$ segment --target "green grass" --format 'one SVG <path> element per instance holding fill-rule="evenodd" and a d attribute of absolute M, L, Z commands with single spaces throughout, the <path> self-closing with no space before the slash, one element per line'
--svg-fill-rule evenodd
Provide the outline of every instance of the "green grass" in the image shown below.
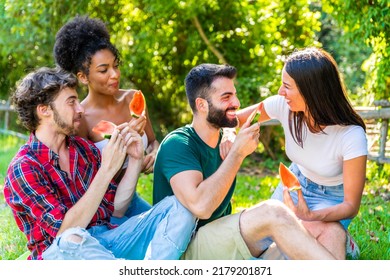
<path fill-rule="evenodd" d="M 5 202 L 3 192 L 4 180 L 9 163 L 24 141 L 12 136 L 5 136 L 0 134 L 0 205 L 0 260 L 16 259 L 20 255 L 27 250 L 26 245 L 27 240 L 23 233 L 18 228 L 14 219 L 11 211 Z"/>
<path fill-rule="evenodd" d="M 390 186 L 389 182 L 390 172 L 390 165 L 378 165 L 373 162 L 368 162 L 367 181 L 359 214 L 352 222 L 349 229 L 352 235 L 358 244 L 361 251 L 360 260 L 390 260 L 390 219 L 389 214 Z M 273 161 L 269 159 L 262 160 L 257 154 L 245 160 L 242 169 L 237 177 L 237 187 L 232 201 L 234 212 L 251 206 L 262 200 L 269 198 L 279 181 L 277 174 L 279 160 Z M 0 222 L 0 259 L 7 260 L 15 259 L 26 251 L 26 239 L 17 227 L 12 215 L 11 211 L 4 201 L 3 188 L 4 177 L 9 163 L 23 141 L 13 137 L 0 135 Z M 140 175 L 137 189 L 141 196 L 151 203 L 153 175 Z"/>

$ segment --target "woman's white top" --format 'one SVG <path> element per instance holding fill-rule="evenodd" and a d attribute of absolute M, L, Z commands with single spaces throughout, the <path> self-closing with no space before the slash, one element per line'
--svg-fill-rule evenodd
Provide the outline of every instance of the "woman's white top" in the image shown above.
<path fill-rule="evenodd" d="M 298 145 L 294 140 L 289 128 L 289 124 L 288 120 L 289 114 L 289 108 L 283 96 L 275 95 L 264 100 L 264 109 L 270 118 L 279 120 L 284 130 L 285 138 L 285 147 L 286 153 L 289 159 L 297 164 L 303 175 L 315 183 L 326 186 L 331 186 L 338 185 L 343 183 L 343 162 L 354 158 L 368 154 L 366 133 L 363 128 L 355 125 L 343 126 L 337 125 L 327 126 L 324 130 L 325 133 L 311 133 L 305 124 L 303 130 L 303 148 Z"/>

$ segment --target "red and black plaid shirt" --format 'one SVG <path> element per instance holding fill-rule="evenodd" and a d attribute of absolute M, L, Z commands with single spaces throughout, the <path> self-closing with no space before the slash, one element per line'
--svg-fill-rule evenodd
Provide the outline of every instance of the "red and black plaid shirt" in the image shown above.
<path fill-rule="evenodd" d="M 27 236 L 29 249 L 32 253 L 28 259 L 42 259 L 41 254 L 50 246 L 60 227 L 66 212 L 82 197 L 90 185 L 100 166 L 100 152 L 92 143 L 79 137 L 68 137 L 70 168 L 71 180 L 66 172 L 62 171 L 59 164 L 59 156 L 36 138 L 32 133 L 28 141 L 18 152 L 9 165 L 5 181 L 4 192 L 5 199 L 11 208 L 18 226 Z M 116 184 L 112 181 L 96 213 L 93 217 L 88 227 L 99 225 L 107 225 L 111 227 L 109 221 L 114 209 L 113 203 L 116 189 Z"/>

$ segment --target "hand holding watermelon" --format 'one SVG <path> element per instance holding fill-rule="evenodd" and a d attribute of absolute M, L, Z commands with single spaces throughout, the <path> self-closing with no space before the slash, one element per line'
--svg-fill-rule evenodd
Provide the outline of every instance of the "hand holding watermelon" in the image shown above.
<path fill-rule="evenodd" d="M 138 132 L 132 129 L 127 125 L 123 125 L 123 130 L 120 126 L 121 132 L 121 134 L 125 142 L 126 147 L 127 147 L 126 151 L 130 158 L 132 158 L 136 160 L 139 160 L 143 158 L 144 153 L 144 149 L 141 137 Z"/>
<path fill-rule="evenodd" d="M 143 147 L 142 140 L 138 132 L 133 129 L 126 123 L 122 124 L 118 126 L 111 122 L 104 120 L 102 120 L 91 130 L 95 133 L 100 134 L 103 138 L 110 139 L 116 129 L 121 132 L 120 133 L 125 142 L 125 144 L 127 147 L 127 154 L 136 159 L 142 158 L 143 152 Z"/>
<path fill-rule="evenodd" d="M 250 120 L 250 124 L 252 125 L 259 122 L 261 114 L 261 111 L 263 107 L 263 103 L 260 103 L 256 109 L 252 112 L 248 118 Z"/>
<path fill-rule="evenodd" d="M 107 176 L 114 176 L 121 167 L 126 156 L 126 144 L 118 129 L 114 128 L 109 141 L 105 147 L 103 148 L 102 153 L 101 167 L 107 172 Z"/>
<path fill-rule="evenodd" d="M 93 132 L 100 135 L 104 138 L 106 139 L 110 139 L 114 131 L 117 127 L 115 124 L 109 121 L 103 120 L 102 119 L 99 123 L 92 128 L 92 132 Z"/>
<path fill-rule="evenodd" d="M 134 130 L 140 134 L 142 136 L 145 132 L 145 128 L 147 123 L 146 121 L 146 117 L 143 115 L 142 115 L 138 118 L 133 117 L 129 122 L 128 125 L 130 129 Z"/>

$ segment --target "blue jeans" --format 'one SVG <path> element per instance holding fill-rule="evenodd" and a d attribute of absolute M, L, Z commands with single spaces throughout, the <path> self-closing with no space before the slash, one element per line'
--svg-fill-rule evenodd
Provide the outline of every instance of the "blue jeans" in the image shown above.
<path fill-rule="evenodd" d="M 113 224 L 119 225 L 126 221 L 129 218 L 147 211 L 151 209 L 152 206 L 149 203 L 139 196 L 137 192 L 135 192 L 132 199 L 128 209 L 127 210 L 123 218 L 111 217 L 110 222 Z"/>
<path fill-rule="evenodd" d="M 74 260 L 87 259 L 92 260 L 115 259 L 119 258 L 124 259 L 132 259 L 136 260 L 145 259 L 167 259 L 174 260 L 179 259 L 187 247 L 196 226 L 196 219 L 187 209 L 180 204 L 173 195 L 164 199 L 154 206 L 148 211 L 130 218 L 114 229 L 110 229 L 106 226 L 96 226 L 92 227 L 87 230 L 82 228 L 70 228 L 55 238 L 52 244 L 42 255 L 44 259 L 50 260 Z M 75 237 L 81 240 L 74 242 Z"/>
<path fill-rule="evenodd" d="M 317 210 L 333 206 L 342 203 L 344 199 L 344 189 L 343 184 L 338 185 L 334 186 L 324 186 L 313 182 L 302 174 L 296 164 L 292 163 L 289 168 L 297 177 L 302 187 L 302 192 L 306 202 L 310 210 Z M 283 186 L 281 182 L 279 184 L 274 192 L 271 197 L 273 199 L 277 199 L 283 202 Z M 352 219 L 346 219 L 339 221 L 346 231 Z M 297 203 L 298 199 L 297 192 L 289 192 L 295 204 Z"/>

